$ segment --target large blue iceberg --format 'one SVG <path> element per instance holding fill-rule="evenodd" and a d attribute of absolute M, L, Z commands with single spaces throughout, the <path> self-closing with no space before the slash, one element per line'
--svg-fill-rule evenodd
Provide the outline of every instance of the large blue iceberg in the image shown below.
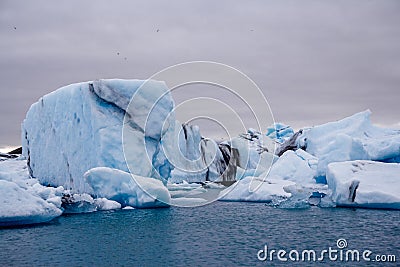
<path fill-rule="evenodd" d="M 139 208 L 164 207 L 174 204 L 187 206 L 208 203 L 207 197 L 214 194 L 224 201 L 246 201 L 267 202 L 280 207 L 295 208 L 316 205 L 323 207 L 343 206 L 399 209 L 400 181 L 399 169 L 400 155 L 400 130 L 387 129 L 374 126 L 370 120 L 370 111 L 361 112 L 347 118 L 295 132 L 290 126 L 280 123 L 271 126 L 263 133 L 250 128 L 247 132 L 222 143 L 202 136 L 198 126 L 177 122 L 174 112 L 174 101 L 165 83 L 151 80 L 127 80 L 113 79 L 87 82 L 69 85 L 44 96 L 31 106 L 22 125 L 22 156 L 16 159 L 5 155 L 0 164 L 0 225 L 25 224 L 49 221 L 63 213 L 72 213 L 121 208 L 126 206 Z"/>

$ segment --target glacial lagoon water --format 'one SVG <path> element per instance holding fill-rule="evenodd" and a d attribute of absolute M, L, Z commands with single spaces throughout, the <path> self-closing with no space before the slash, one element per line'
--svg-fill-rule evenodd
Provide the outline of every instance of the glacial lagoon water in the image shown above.
<path fill-rule="evenodd" d="M 315 207 L 309 209 L 295 210 L 274 208 L 261 203 L 216 202 L 209 205 L 193 208 L 142 209 L 110 211 L 63 216 L 49 223 L 36 226 L 0 229 L 0 266 L 277 266 L 309 266 L 314 264 L 310 261 L 302 262 L 281 262 L 274 256 L 273 260 L 260 261 L 256 255 L 267 245 L 268 249 L 284 250 L 288 253 L 292 250 L 314 250 L 318 253 L 324 249 L 337 249 L 337 239 L 345 239 L 348 249 L 356 249 L 361 252 L 367 249 L 372 251 L 370 258 L 377 254 L 385 254 L 396 255 L 397 262 L 393 263 L 330 261 L 327 255 L 323 262 L 329 266 L 396 266 L 400 261 L 400 211 L 356 209 L 332 208 L 323 209 Z"/>

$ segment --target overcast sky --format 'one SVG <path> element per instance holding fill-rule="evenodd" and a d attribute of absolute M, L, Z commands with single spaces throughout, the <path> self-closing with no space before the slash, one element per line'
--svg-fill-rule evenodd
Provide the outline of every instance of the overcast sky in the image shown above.
<path fill-rule="evenodd" d="M 147 78 L 166 67 L 183 62 L 197 60 L 210 60 L 230 65 L 247 74 L 262 90 L 269 102 L 276 120 L 285 122 L 296 128 L 314 125 L 338 119 L 369 108 L 373 112 L 372 121 L 384 125 L 399 125 L 400 104 L 400 0 L 290 1 L 93 1 L 34 1 L 0 0 L 0 145 L 20 145 L 20 125 L 30 105 L 43 95 L 69 83 L 105 78 Z"/>

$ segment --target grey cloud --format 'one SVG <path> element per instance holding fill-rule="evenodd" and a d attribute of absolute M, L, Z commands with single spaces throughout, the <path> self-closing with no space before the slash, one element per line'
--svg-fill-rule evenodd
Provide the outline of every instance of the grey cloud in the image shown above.
<path fill-rule="evenodd" d="M 337 119 L 368 108 L 373 111 L 373 121 L 382 124 L 394 124 L 399 122 L 400 76 L 400 26 L 400 2 L 395 0 L 313 1 L 198 1 L 191 3 L 187 1 L 56 1 L 42 0 L 38 1 L 1 1 L 0 6 L 0 78 L 2 82 L 0 104 L 0 145 L 19 143 L 20 124 L 29 106 L 42 95 L 68 83 L 104 78 L 146 78 L 158 71 L 173 64 L 195 60 L 210 60 L 228 64 L 244 72 L 257 83 L 267 97 L 277 120 L 292 124 L 296 128 L 306 125 L 313 125 Z"/>

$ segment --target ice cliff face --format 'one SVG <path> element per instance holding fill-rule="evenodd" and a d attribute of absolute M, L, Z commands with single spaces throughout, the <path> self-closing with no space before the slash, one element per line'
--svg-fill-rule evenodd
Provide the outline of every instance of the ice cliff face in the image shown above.
<path fill-rule="evenodd" d="M 177 139 L 179 144 L 177 148 L 182 155 L 178 157 L 177 153 L 170 153 L 170 158 L 176 168 L 171 173 L 170 183 L 179 183 L 183 181 L 190 182 L 220 181 L 230 159 L 230 149 L 228 158 L 224 158 L 221 150 L 218 144 L 214 140 L 206 139 L 201 136 L 199 127 L 186 124 L 184 124 L 178 134 Z M 234 179 L 236 178 L 231 176 L 230 179 Z"/>
<path fill-rule="evenodd" d="M 42 184 L 49 184 L 55 186 L 61 185 L 77 192 L 91 192 L 91 188 L 84 182 L 83 175 L 86 171 L 95 167 L 109 167 L 129 172 L 128 165 L 133 173 L 142 176 L 153 176 L 152 159 L 158 156 L 160 142 L 168 127 L 163 128 L 167 115 L 169 115 L 167 122 L 174 123 L 175 117 L 172 111 L 174 104 L 166 86 L 163 82 L 152 81 L 148 82 L 147 87 L 152 89 L 149 93 L 138 90 L 145 81 L 135 80 L 98 80 L 98 81 L 73 84 L 59 89 L 43 97 L 36 103 L 31 106 L 22 125 L 22 136 L 23 154 L 28 160 L 28 166 L 32 177 L 37 177 Z M 134 156 L 127 156 L 128 166 L 125 160 L 122 141 L 124 117 L 127 113 L 124 130 L 129 132 L 128 155 L 134 153 Z M 127 105 L 135 94 L 136 105 Z M 131 151 L 129 145 L 135 146 Z M 137 144 L 146 144 L 141 146 Z"/>

